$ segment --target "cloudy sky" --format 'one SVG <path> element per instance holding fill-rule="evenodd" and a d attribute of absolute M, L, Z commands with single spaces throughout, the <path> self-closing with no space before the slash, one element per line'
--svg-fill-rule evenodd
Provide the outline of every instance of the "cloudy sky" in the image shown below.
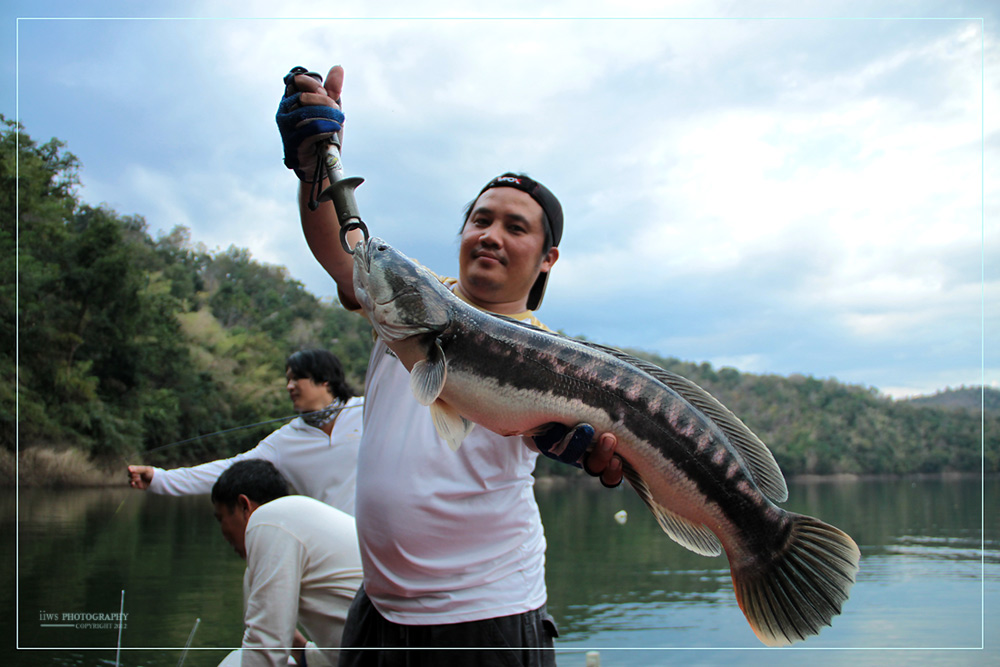
<path fill-rule="evenodd" d="M 567 229 L 540 316 L 552 327 L 597 341 L 750 372 L 834 378 L 899 397 L 1000 380 L 1000 364 L 990 343 L 998 328 L 997 131 L 998 82 L 997 8 L 992 2 L 504 2 L 502 8 L 472 12 L 461 2 L 283 3 L 205 1 L 148 3 L 14 0 L 3 7 L 4 82 L 0 113 L 19 120 L 36 141 L 58 136 L 82 162 L 82 200 L 145 217 L 154 236 L 183 224 L 207 248 L 247 247 L 259 261 L 282 265 L 317 296 L 333 296 L 334 286 L 310 256 L 298 226 L 294 176 L 284 168 L 274 117 L 285 71 L 298 64 L 323 72 L 336 63 L 345 66 L 345 171 L 366 178 L 356 197 L 370 230 L 441 274 L 455 275 L 460 210 L 484 183 L 502 170 L 524 171 L 548 185 L 563 201 Z"/>

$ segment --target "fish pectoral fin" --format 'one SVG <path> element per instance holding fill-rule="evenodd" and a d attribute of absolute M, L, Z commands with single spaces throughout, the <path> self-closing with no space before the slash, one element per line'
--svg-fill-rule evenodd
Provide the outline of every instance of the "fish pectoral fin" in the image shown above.
<path fill-rule="evenodd" d="M 633 467 L 625 463 L 624 470 L 625 476 L 641 498 L 647 505 L 666 534 L 677 543 L 694 552 L 706 556 L 716 556 L 722 553 L 722 546 L 718 539 L 707 526 L 689 520 L 664 507 L 656 501 L 649 487 Z"/>
<path fill-rule="evenodd" d="M 435 400 L 430 406 L 432 421 L 438 433 L 448 444 L 452 451 L 457 451 L 465 438 L 474 427 L 474 423 L 464 418 L 449 404 L 441 400 Z"/>
<path fill-rule="evenodd" d="M 439 343 L 436 339 L 428 351 L 426 359 L 419 361 L 413 366 L 410 376 L 410 389 L 420 404 L 427 406 L 433 404 L 443 390 L 447 376 L 447 365 L 445 355 Z"/>

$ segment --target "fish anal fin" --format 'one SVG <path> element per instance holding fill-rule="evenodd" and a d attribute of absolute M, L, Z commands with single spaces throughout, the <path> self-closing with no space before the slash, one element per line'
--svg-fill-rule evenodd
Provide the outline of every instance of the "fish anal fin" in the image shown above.
<path fill-rule="evenodd" d="M 474 427 L 474 423 L 464 418 L 449 404 L 441 400 L 435 400 L 430 406 L 432 421 L 438 433 L 448 444 L 452 451 L 457 451 L 465 438 Z"/>
<path fill-rule="evenodd" d="M 634 468 L 626 463 L 623 470 L 626 478 L 653 514 L 660 526 L 669 537 L 682 546 L 696 553 L 706 556 L 716 556 L 722 553 L 722 548 L 718 539 L 707 526 L 689 520 L 664 507 L 656 501 L 648 486 Z"/>
<path fill-rule="evenodd" d="M 435 340 L 428 350 L 426 358 L 417 362 L 410 371 L 410 384 L 411 390 L 418 402 L 424 405 L 431 405 L 440 395 L 444 387 L 447 377 L 447 365 L 445 356 L 439 342 Z"/>

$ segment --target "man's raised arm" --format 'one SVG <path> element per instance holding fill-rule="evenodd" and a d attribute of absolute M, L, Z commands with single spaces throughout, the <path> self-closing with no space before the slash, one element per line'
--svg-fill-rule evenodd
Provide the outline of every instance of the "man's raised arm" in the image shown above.
<path fill-rule="evenodd" d="M 314 210 L 309 206 L 317 191 L 321 192 L 328 183 L 324 169 L 317 169 L 317 147 L 334 135 L 342 136 L 343 115 L 339 109 L 344 77 L 343 67 L 335 66 L 329 70 L 324 82 L 313 73 L 293 70 L 285 79 L 286 86 L 277 116 L 277 120 L 285 151 L 285 163 L 300 179 L 298 201 L 304 236 L 314 257 L 338 285 L 340 299 L 344 306 L 351 309 L 359 307 L 354 295 L 353 284 L 353 258 L 342 249 L 337 213 L 331 201 L 321 202 Z M 363 236 L 357 231 L 348 235 L 348 242 L 354 244 Z"/>

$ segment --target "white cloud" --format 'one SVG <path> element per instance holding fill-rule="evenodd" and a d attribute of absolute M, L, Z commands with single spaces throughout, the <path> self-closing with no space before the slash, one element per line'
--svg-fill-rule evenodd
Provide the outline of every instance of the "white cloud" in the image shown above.
<path fill-rule="evenodd" d="M 358 197 L 374 230 L 441 271 L 440 257 L 453 257 L 458 210 L 487 177 L 512 166 L 530 171 L 555 189 L 567 210 L 567 234 L 548 300 L 580 305 L 571 329 L 581 334 L 597 326 L 594 313 L 613 312 L 620 321 L 605 342 L 627 338 L 654 318 L 665 321 L 644 347 L 767 371 L 778 367 L 821 375 L 865 372 L 862 351 L 897 337 L 904 345 L 940 345 L 977 325 L 981 204 L 981 45 L 977 23 L 802 21 L 694 21 L 259 19 L 59 26 L 74 57 L 58 71 L 70 112 L 50 121 L 75 152 L 76 142 L 96 132 L 84 122 L 100 109 L 109 128 L 81 154 L 87 191 L 146 216 L 154 230 L 184 224 L 208 247 L 247 246 L 257 259 L 288 265 L 321 295 L 333 289 L 304 253 L 293 202 L 294 180 L 280 165 L 281 148 L 273 122 L 283 73 L 297 63 L 321 70 L 338 62 L 346 67 L 347 169 L 368 178 Z M 802 360 L 779 341 L 790 326 L 805 340 L 814 330 L 837 331 L 844 351 Z M 58 41 L 24 48 L 26 69 L 61 57 Z M 543 10 L 552 16 L 599 11 L 600 3 L 550 3 Z M 39 116 L 50 107 L 27 81 L 23 108 Z M 349 1 L 335 7 L 342 17 L 377 11 Z M 639 16 L 657 7 L 633 1 L 615 12 Z M 242 9 L 249 17 L 277 11 L 270 4 L 252 3 Z M 223 15 L 224 4 L 190 6 L 205 15 Z M 441 15 L 466 11 L 456 2 L 425 11 Z M 988 39 L 986 62 L 994 68 L 996 44 Z M 384 16 L 411 6 L 392 4 L 377 9 Z M 996 98 L 995 77 L 988 77 L 986 99 Z M 694 3 L 676 8 L 677 15 L 699 11 Z M 986 117 L 987 137 L 996 132 L 996 120 Z M 830 368 L 793 367 L 821 361 Z M 294 16 L 304 4 L 279 10 Z M 101 42 L 88 44 L 88 28 Z"/>

